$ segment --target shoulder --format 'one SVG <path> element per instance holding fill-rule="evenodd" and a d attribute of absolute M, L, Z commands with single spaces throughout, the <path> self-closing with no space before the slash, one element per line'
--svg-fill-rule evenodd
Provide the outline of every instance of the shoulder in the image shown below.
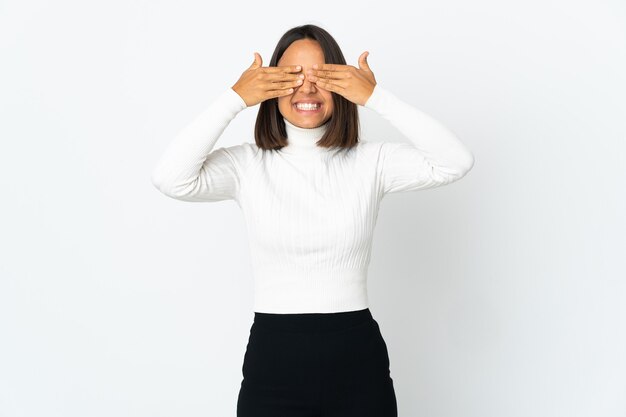
<path fill-rule="evenodd" d="M 357 165 L 362 166 L 369 166 L 376 165 L 379 158 L 381 142 L 377 142 L 365 140 L 359 140 L 359 142 L 345 154 L 347 158 L 352 159 Z"/>
<path fill-rule="evenodd" d="M 256 144 L 252 143 L 246 142 L 241 144 L 224 147 L 223 149 L 230 154 L 233 158 L 242 159 L 246 159 L 251 157 L 259 151 L 259 149 Z"/>
<path fill-rule="evenodd" d="M 356 147 L 357 152 L 366 153 L 376 152 L 376 150 L 380 147 L 381 143 L 382 142 L 377 142 L 366 140 L 359 140 L 358 144 Z"/>
<path fill-rule="evenodd" d="M 357 149 L 358 153 L 358 158 L 367 161 L 376 165 L 381 164 L 388 156 L 397 152 L 407 152 L 412 149 L 412 145 L 404 142 L 380 141 L 375 142 L 373 141 L 360 141 Z"/>
<path fill-rule="evenodd" d="M 244 170 L 250 162 L 260 150 L 256 144 L 246 142 L 241 144 L 224 147 L 221 148 L 221 151 L 228 155 L 236 166 L 241 170 Z"/>
<path fill-rule="evenodd" d="M 359 157 L 370 158 L 376 158 L 380 152 L 382 147 L 384 146 L 386 142 L 380 142 L 368 141 L 360 140 L 356 148 L 357 153 Z"/>

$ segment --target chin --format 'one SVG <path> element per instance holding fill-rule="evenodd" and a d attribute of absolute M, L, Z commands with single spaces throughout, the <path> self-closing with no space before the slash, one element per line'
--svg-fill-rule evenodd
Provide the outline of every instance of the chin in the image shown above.
<path fill-rule="evenodd" d="M 323 125 L 323 124 L 327 122 L 323 120 L 308 120 L 297 119 L 293 120 L 290 120 L 291 123 L 297 126 L 305 128 L 315 128 Z"/>
<path fill-rule="evenodd" d="M 310 127 L 319 126 L 323 123 L 321 119 L 316 119 L 314 120 L 298 117 L 297 116 L 292 118 L 293 122 L 292 121 L 293 124 L 305 126 Z"/>
<path fill-rule="evenodd" d="M 289 112 L 289 121 L 293 124 L 297 126 L 308 127 L 317 127 L 322 125 L 327 122 L 330 118 L 324 114 L 314 115 L 304 115 L 298 112 Z"/>

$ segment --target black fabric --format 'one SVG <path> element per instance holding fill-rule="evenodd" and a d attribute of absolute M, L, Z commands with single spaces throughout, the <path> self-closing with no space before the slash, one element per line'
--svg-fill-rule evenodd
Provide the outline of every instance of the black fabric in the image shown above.
<path fill-rule="evenodd" d="M 280 314 L 255 312 L 242 368 L 243 377 L 237 403 L 237 417 L 397 417 L 397 406 L 393 382 L 390 374 L 388 350 L 379 327 L 368 308 L 363 310 L 332 313 Z"/>

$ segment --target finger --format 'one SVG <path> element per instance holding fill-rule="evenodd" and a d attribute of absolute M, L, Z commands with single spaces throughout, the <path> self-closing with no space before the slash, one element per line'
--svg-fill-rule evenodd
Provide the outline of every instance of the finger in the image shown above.
<path fill-rule="evenodd" d="M 369 55 L 369 51 L 365 51 L 359 58 L 359 67 L 364 70 L 370 71 L 370 69 L 367 59 Z"/>
<path fill-rule="evenodd" d="M 261 67 L 263 64 L 263 58 L 261 58 L 261 55 L 257 52 L 255 52 L 254 55 L 254 59 L 248 68 L 248 71 L 251 71 Z"/>
<path fill-rule="evenodd" d="M 336 92 L 340 94 L 345 90 L 345 84 L 343 85 L 338 84 L 336 81 L 332 81 L 332 82 L 324 80 L 320 80 L 315 82 L 315 85 L 325 90 Z"/>
<path fill-rule="evenodd" d="M 350 66 L 345 66 L 340 70 L 333 70 L 325 69 L 313 70 L 310 72 L 314 75 L 324 78 L 333 79 L 341 79 L 349 77 L 354 67 Z"/>
<path fill-rule="evenodd" d="M 271 73 L 267 73 L 263 74 L 263 78 L 274 82 L 279 81 L 284 81 L 295 80 L 304 78 L 304 74 L 293 73 L 283 72 L 275 72 Z"/>
<path fill-rule="evenodd" d="M 301 71 L 301 66 L 299 65 L 293 65 L 291 66 L 281 66 L 263 67 L 261 68 L 263 72 L 268 73 L 277 73 L 286 72 L 290 73 L 297 72 Z"/>
<path fill-rule="evenodd" d="M 308 78 L 312 81 L 316 81 L 317 79 L 334 80 L 341 80 L 350 78 L 354 75 L 350 72 L 346 71 L 310 71 L 308 74 Z"/>
<path fill-rule="evenodd" d="M 293 88 L 288 88 L 290 89 L 284 89 L 268 90 L 266 93 L 268 94 L 268 98 L 284 96 L 292 94 L 294 90 Z"/>
<path fill-rule="evenodd" d="M 351 65 L 335 64 L 324 64 L 320 67 L 319 65 L 315 64 L 314 63 L 313 68 L 314 70 L 318 70 L 341 71 L 349 71 L 352 67 Z"/>
<path fill-rule="evenodd" d="M 293 80 L 277 82 L 271 82 L 266 84 L 266 88 L 269 90 L 270 89 L 285 89 L 293 87 L 296 87 L 302 84 L 303 80 L 299 79 L 295 80 Z"/>
<path fill-rule="evenodd" d="M 250 69 L 255 69 L 262 66 L 262 57 L 256 52 L 254 52 L 254 61 L 249 68 Z"/>

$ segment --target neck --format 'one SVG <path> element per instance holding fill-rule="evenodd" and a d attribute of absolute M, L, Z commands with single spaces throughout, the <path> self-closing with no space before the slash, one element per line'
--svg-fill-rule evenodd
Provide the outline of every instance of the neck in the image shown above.
<path fill-rule="evenodd" d="M 287 134 L 288 144 L 281 149 L 281 152 L 293 154 L 324 154 L 329 152 L 331 148 L 319 147 L 316 142 L 323 136 L 326 131 L 328 126 L 327 123 L 314 128 L 305 128 L 297 126 L 284 119 Z"/>

